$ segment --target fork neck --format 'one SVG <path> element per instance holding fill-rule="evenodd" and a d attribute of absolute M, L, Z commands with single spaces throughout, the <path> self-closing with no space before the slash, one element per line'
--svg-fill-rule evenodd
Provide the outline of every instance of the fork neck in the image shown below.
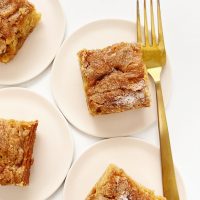
<path fill-rule="evenodd" d="M 154 80 L 156 84 L 157 83 L 160 82 L 161 73 L 162 69 L 162 67 L 157 67 L 153 68 L 149 68 L 148 69 L 147 68 L 148 72 Z"/>

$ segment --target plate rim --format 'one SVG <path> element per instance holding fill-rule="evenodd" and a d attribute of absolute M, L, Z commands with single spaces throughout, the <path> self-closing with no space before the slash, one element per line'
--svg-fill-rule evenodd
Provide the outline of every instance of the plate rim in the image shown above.
<path fill-rule="evenodd" d="M 52 65 L 52 67 L 50 75 L 50 86 L 51 94 L 53 98 L 55 104 L 68 122 L 69 124 L 82 133 L 96 138 L 105 138 L 103 139 L 118 137 L 123 137 L 121 136 L 113 136 L 113 137 L 102 135 L 104 136 L 99 135 L 95 135 L 82 128 L 80 128 L 74 124 L 70 118 L 69 118 L 68 114 L 63 111 L 64 110 L 63 107 L 64 107 L 61 102 L 60 104 L 58 98 L 56 98 L 55 91 L 56 90 L 54 84 L 55 80 L 55 76 L 56 66 L 59 59 L 59 55 L 60 55 L 64 47 L 69 40 L 82 29 L 87 28 L 87 26 L 90 26 L 97 23 L 113 22 L 128 23 L 136 24 L 136 22 L 130 20 L 118 18 L 103 18 L 105 19 L 100 19 L 92 21 L 83 25 L 79 27 L 68 36 L 66 37 L 57 53 Z M 155 125 L 156 124 L 156 120 L 150 124 L 135 131 L 127 133 L 124 135 L 125 137 L 130 136 L 132 136 L 136 134 L 144 132 L 144 131 L 149 129 Z M 169 103 L 171 98 L 172 98 L 172 83 L 170 85 L 170 91 L 169 98 L 165 105 L 166 109 L 167 109 Z M 171 79 L 171 83 L 172 81 L 173 82 L 171 70 L 170 69 Z M 167 60 L 170 66 L 170 60 L 167 56 Z"/>
<path fill-rule="evenodd" d="M 113 140 L 131 140 L 141 144 L 146 145 L 153 149 L 155 151 L 160 151 L 160 149 L 158 145 L 153 144 L 150 142 L 140 138 L 138 138 L 127 136 L 129 137 L 117 137 L 105 139 L 99 140 L 101 141 L 96 142 L 93 144 L 88 146 L 79 156 L 73 163 L 64 182 L 64 185 L 62 195 L 63 199 L 65 199 L 66 190 L 68 177 L 72 174 L 73 168 L 77 166 L 75 165 L 78 165 L 79 160 L 83 158 L 89 151 L 93 149 L 97 146 L 102 145 L 100 144 L 110 142 Z M 185 184 L 184 179 L 180 171 L 175 162 L 174 163 L 175 170 L 181 182 L 185 199 L 186 200 L 188 200 L 188 194 L 186 189 L 186 185 Z"/>
<path fill-rule="evenodd" d="M 63 172 L 62 178 L 59 179 L 58 182 L 59 183 L 57 187 L 56 187 L 50 192 L 48 192 L 45 198 L 46 199 L 50 198 L 59 188 L 65 180 L 73 163 L 74 156 L 75 152 L 75 144 L 74 139 L 71 132 L 70 131 L 68 122 L 66 120 L 62 114 L 56 106 L 54 105 L 44 97 L 37 93 L 27 88 L 17 87 L 7 87 L 9 88 L 4 88 L 0 89 L 0 93 L 2 92 L 9 91 L 13 91 L 11 90 L 18 91 L 16 90 L 22 91 L 26 93 L 28 93 L 32 95 L 36 96 L 46 103 L 46 104 L 54 109 L 57 113 L 60 119 L 65 124 L 67 131 L 68 129 L 67 133 L 69 138 L 69 142 L 71 147 L 71 153 L 69 157 L 69 166 L 65 168 L 65 169 Z"/>
<path fill-rule="evenodd" d="M 57 48 L 55 50 L 52 56 L 47 60 L 49 60 L 45 66 L 46 67 L 44 67 L 36 73 L 35 74 L 35 75 L 24 79 L 20 81 L 14 81 L 10 80 L 10 81 L 7 80 L 2 82 L 0 79 L 0 86 L 12 86 L 16 87 L 21 84 L 23 84 L 35 79 L 36 78 L 46 70 L 50 67 L 51 63 L 53 64 L 54 60 L 56 57 L 57 53 L 60 49 L 65 39 L 65 37 L 67 30 L 67 24 L 64 10 L 62 5 L 61 4 L 60 0 L 58 0 L 54 2 L 57 2 L 60 10 L 60 13 L 63 19 L 63 29 L 62 38 L 61 36 L 60 41 Z"/>

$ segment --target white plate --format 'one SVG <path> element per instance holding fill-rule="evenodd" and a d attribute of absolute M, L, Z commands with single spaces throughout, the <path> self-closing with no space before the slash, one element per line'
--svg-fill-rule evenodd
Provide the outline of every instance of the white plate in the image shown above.
<path fill-rule="evenodd" d="M 52 72 L 52 79 L 51 81 L 53 94 L 58 106 L 69 121 L 72 124 L 80 130 L 88 134 L 98 137 L 103 137 L 107 138 L 111 137 L 132 135 L 135 132 L 148 127 L 156 120 L 156 105 L 154 87 L 153 83 L 151 82 L 152 105 L 151 108 L 142 109 L 134 111 L 129 111 L 121 113 L 105 115 L 96 117 L 92 117 L 89 113 L 87 108 L 83 86 L 77 54 L 78 51 L 84 48 L 92 49 L 101 48 L 111 44 L 123 41 L 132 42 L 136 42 L 136 25 L 130 21 L 118 20 L 101 20 L 89 24 L 81 28 L 65 41 L 54 62 Z M 163 91 L 165 98 L 165 102 L 168 102 L 170 91 L 171 74 L 169 65 L 167 63 L 166 69 L 163 74 Z"/>
<path fill-rule="evenodd" d="M 68 131 L 67 122 L 59 111 L 46 100 L 42 97 L 28 90 L 16 88 L 0 89 L 0 117 L 8 119 L 12 118 L 20 120 L 33 120 L 38 119 L 39 121 L 34 149 L 34 163 L 31 169 L 30 185 L 24 188 L 20 187 L 12 186 L 0 187 L 0 200 L 39 200 L 43 200 L 47 198 L 56 191 L 56 189 L 60 186 L 67 174 L 68 170 L 69 170 L 73 155 L 73 144 L 71 136 Z"/>
<path fill-rule="evenodd" d="M 162 195 L 162 185 L 159 149 L 154 146 L 143 141 L 130 138 L 114 138 L 112 139 L 108 139 L 95 144 L 86 151 L 74 164 L 70 170 L 66 179 L 64 189 L 64 199 L 68 200 L 80 200 L 84 199 L 101 176 L 105 170 L 107 166 L 111 163 L 115 164 L 119 167 L 124 169 L 128 175 L 129 175 L 138 182 L 149 188 L 153 190 L 158 194 Z M 180 196 L 180 200 L 186 200 L 186 196 L 184 186 L 180 175 L 176 169 L 177 180 Z"/>
<path fill-rule="evenodd" d="M 29 36 L 20 50 L 13 60 L 7 64 L 0 63 L 0 85 L 12 85 L 21 83 L 29 80 L 33 78 L 38 75 L 47 68 L 54 58 L 57 51 L 60 46 L 64 36 L 65 30 L 65 18 L 62 10 L 58 0 L 29 0 L 34 4 L 36 8 L 42 15 L 41 20 L 37 26 Z"/>

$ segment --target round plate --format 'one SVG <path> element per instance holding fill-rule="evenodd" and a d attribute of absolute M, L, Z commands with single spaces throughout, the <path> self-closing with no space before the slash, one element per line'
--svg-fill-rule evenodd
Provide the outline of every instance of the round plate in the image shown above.
<path fill-rule="evenodd" d="M 52 79 L 51 81 L 53 94 L 58 106 L 69 121 L 72 124 L 80 130 L 88 134 L 98 137 L 103 137 L 105 138 L 130 135 L 149 126 L 155 121 L 157 116 L 156 109 L 156 105 L 154 85 L 152 81 L 150 85 L 152 101 L 152 105 L 151 108 L 147 108 L 133 111 L 133 110 L 121 113 L 105 115 L 94 117 L 89 114 L 86 103 L 82 80 L 79 63 L 77 55 L 77 52 L 84 48 L 93 49 L 106 47 L 108 45 L 122 41 L 129 42 L 136 42 L 136 24 L 128 21 L 120 20 L 101 20 L 89 24 L 81 28 L 65 41 L 54 62 L 52 72 Z M 171 74 L 168 62 L 163 74 L 163 91 L 165 99 L 165 102 L 168 102 L 170 91 Z"/>
<path fill-rule="evenodd" d="M 60 46 L 64 36 L 65 30 L 65 18 L 62 10 L 58 0 L 30 0 L 35 6 L 38 11 L 42 14 L 41 20 L 37 26 L 29 36 L 13 60 L 6 64 L 0 63 L 0 85 L 12 85 L 21 83 L 29 80 L 33 78 L 38 75 L 47 68 L 54 58 L 57 51 Z"/>
<path fill-rule="evenodd" d="M 64 199 L 76 200 L 81 199 L 85 199 L 95 184 L 99 179 L 109 164 L 115 164 L 119 167 L 124 169 L 126 173 L 139 183 L 155 191 L 156 194 L 162 195 L 162 186 L 161 175 L 160 158 L 159 149 L 152 145 L 142 141 L 131 138 L 115 138 L 102 141 L 89 148 L 74 164 L 70 170 L 66 179 L 64 189 Z M 176 169 L 177 181 L 181 200 L 186 200 L 186 196 L 184 186 L 180 175 Z"/>
<path fill-rule="evenodd" d="M 73 144 L 71 136 L 68 131 L 67 122 L 59 111 L 46 100 L 42 97 L 32 92 L 25 89 L 13 88 L 0 90 L 0 117 L 5 119 L 28 120 L 33 120 L 37 119 L 39 122 L 34 149 L 34 162 L 31 168 L 30 185 L 26 187 L 8 186 L 0 187 L 0 200 L 20 200 L 24 199 L 29 200 L 42 200 L 47 198 L 57 190 L 65 178 L 70 167 L 73 155 Z"/>

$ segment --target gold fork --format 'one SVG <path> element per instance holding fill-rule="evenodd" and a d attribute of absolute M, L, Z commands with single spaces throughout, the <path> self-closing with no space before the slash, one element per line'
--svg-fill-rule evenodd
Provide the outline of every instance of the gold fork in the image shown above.
<path fill-rule="evenodd" d="M 159 131 L 161 160 L 162 170 L 163 193 L 167 200 L 179 200 L 179 196 L 178 191 L 176 180 L 174 167 L 171 149 L 166 117 L 164 104 L 163 99 L 160 79 L 161 77 L 161 73 L 163 68 L 166 63 L 166 54 L 164 40 L 162 25 L 160 5 L 160 1 L 157 0 L 157 7 L 158 29 L 158 39 L 157 41 L 155 30 L 154 17 L 153 4 L 152 0 L 150 0 L 151 25 L 151 40 L 150 42 L 147 18 L 146 0 L 144 0 L 144 37 L 145 41 L 142 43 L 142 32 L 141 28 L 140 17 L 139 0 L 137 0 L 137 42 L 142 44 L 143 57 L 145 63 L 147 67 L 148 72 L 153 79 L 155 83 L 157 103 L 158 121 Z"/>

